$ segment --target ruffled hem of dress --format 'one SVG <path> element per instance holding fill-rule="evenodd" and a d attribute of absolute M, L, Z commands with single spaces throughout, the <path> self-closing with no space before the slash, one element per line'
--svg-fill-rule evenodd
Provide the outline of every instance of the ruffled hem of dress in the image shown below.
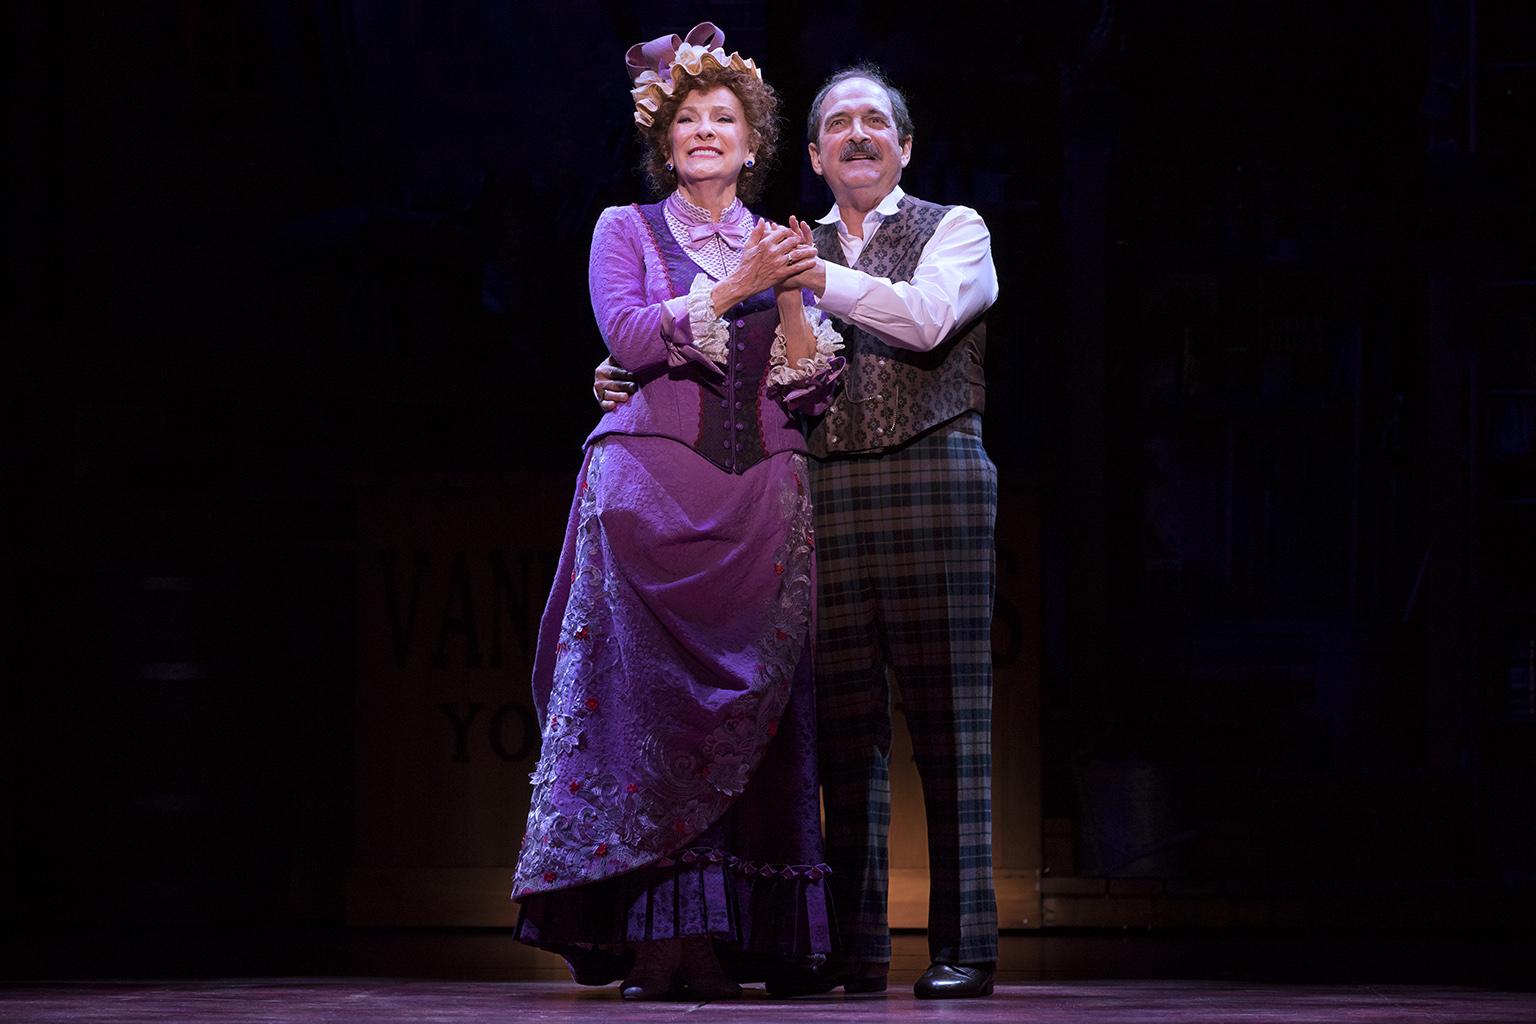
<path fill-rule="evenodd" d="M 517 940 L 565 955 L 579 949 L 612 950 L 642 941 L 704 935 L 744 954 L 794 961 L 832 951 L 835 926 L 824 879 L 831 873 L 826 864 L 773 864 L 750 861 L 713 848 L 694 848 L 674 855 L 660 867 L 586 886 L 525 897 L 515 932 Z"/>

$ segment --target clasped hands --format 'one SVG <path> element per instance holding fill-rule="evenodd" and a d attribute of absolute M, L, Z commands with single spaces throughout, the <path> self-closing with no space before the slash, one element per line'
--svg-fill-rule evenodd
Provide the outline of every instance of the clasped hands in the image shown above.
<path fill-rule="evenodd" d="M 792 215 L 788 226 L 761 219 L 753 226 L 743 246 L 741 263 L 735 271 L 715 286 L 711 294 L 714 309 L 720 314 L 750 296 L 769 289 L 782 293 L 796 290 L 802 286 L 802 278 L 817 267 L 817 252 L 809 225 Z"/>
<path fill-rule="evenodd" d="M 818 275 L 822 273 L 810 225 L 792 215 L 787 226 L 760 219 L 752 228 L 743 246 L 741 262 L 736 271 L 713 288 L 711 298 L 714 309 L 721 313 L 750 296 L 771 288 L 787 302 L 791 293 L 805 287 L 814 287 Z M 607 412 L 626 402 L 636 387 L 633 375 L 610 360 L 606 358 L 596 369 L 592 388 L 602 410 Z"/>

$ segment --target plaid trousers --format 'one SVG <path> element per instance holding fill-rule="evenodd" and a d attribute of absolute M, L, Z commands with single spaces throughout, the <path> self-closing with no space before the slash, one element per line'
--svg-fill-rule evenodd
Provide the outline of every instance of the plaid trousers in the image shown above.
<path fill-rule="evenodd" d="M 844 956 L 857 962 L 889 961 L 891 945 L 887 917 L 891 694 L 887 672 L 899 687 L 922 784 L 929 845 L 930 883 L 928 934 L 931 958 L 968 964 L 997 960 L 997 920 L 991 856 L 991 624 L 995 586 L 996 470 L 982 446 L 980 416 L 972 411 L 897 449 L 878 455 L 833 457 L 812 463 L 819 593 L 815 659 L 820 757 L 827 823 L 827 853 Z"/>

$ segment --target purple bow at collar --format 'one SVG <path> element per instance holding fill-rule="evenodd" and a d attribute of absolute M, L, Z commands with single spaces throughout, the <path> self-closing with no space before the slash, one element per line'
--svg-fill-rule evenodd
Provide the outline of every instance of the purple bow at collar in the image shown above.
<path fill-rule="evenodd" d="M 750 231 L 748 218 L 735 218 L 728 222 L 724 220 L 689 225 L 689 240 L 692 246 L 700 246 L 712 236 L 717 236 L 733 249 L 741 249 Z"/>

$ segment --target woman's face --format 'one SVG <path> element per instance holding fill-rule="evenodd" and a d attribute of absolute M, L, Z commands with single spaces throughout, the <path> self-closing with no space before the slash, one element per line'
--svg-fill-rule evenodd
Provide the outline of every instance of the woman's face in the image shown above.
<path fill-rule="evenodd" d="M 696 90 L 685 96 L 678 110 L 670 131 L 670 150 L 679 183 L 685 186 L 720 180 L 735 182 L 747 158 L 754 155 L 749 148 L 751 132 L 740 100 L 727 86 L 717 86 L 707 91 Z"/>

